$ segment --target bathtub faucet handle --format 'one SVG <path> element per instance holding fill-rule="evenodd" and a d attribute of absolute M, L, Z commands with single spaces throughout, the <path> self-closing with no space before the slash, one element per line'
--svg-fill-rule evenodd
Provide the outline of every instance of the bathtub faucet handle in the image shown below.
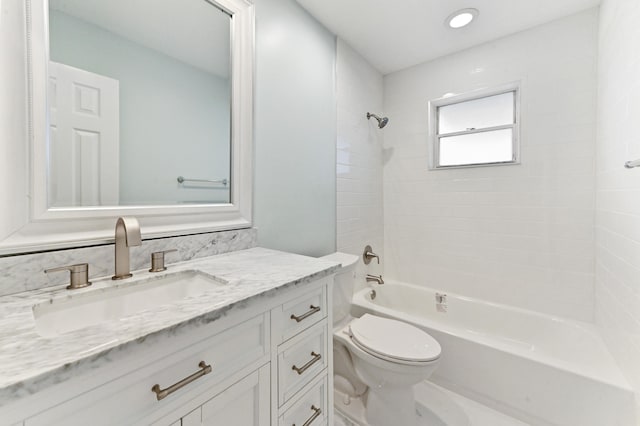
<path fill-rule="evenodd" d="M 372 251 L 372 247 L 369 245 L 367 245 L 364 250 L 363 256 L 363 260 L 366 265 L 370 263 L 373 258 L 375 258 L 378 264 L 380 263 L 379 256 Z"/>
<path fill-rule="evenodd" d="M 446 304 L 447 302 L 447 295 L 442 293 L 436 293 L 435 295 L 436 303 L 439 304 Z"/>

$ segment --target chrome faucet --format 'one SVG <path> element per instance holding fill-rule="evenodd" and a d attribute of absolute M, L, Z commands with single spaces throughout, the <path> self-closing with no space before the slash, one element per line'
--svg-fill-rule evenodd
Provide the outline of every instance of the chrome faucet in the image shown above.
<path fill-rule="evenodd" d="M 141 236 L 139 223 L 135 217 L 119 217 L 116 223 L 115 232 L 115 275 L 111 278 L 114 280 L 119 280 L 128 278 L 132 276 L 130 269 L 130 258 L 129 247 L 141 245 Z"/>
<path fill-rule="evenodd" d="M 367 274 L 366 277 L 366 281 L 369 282 L 376 282 L 379 284 L 384 284 L 384 279 L 383 281 L 382 275 L 375 275 Z"/>

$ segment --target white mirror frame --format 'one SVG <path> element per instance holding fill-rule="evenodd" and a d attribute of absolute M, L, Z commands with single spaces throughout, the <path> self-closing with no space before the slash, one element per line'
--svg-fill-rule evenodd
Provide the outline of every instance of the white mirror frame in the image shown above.
<path fill-rule="evenodd" d="M 254 5 L 248 0 L 206 0 L 232 15 L 231 52 L 232 97 L 231 108 L 231 175 L 230 184 L 231 202 L 226 204 L 188 205 L 49 208 L 47 199 L 48 141 L 49 135 L 47 94 L 49 50 L 48 23 L 48 0 L 26 0 L 27 21 L 26 26 L 27 60 L 29 95 L 29 117 L 28 124 L 30 163 L 28 197 L 30 205 L 28 223 L 16 232 L 0 242 L 0 255 L 20 253 L 108 243 L 113 242 L 115 221 L 118 216 L 134 216 L 138 218 L 144 239 L 252 227 L 252 202 L 254 38 Z"/>

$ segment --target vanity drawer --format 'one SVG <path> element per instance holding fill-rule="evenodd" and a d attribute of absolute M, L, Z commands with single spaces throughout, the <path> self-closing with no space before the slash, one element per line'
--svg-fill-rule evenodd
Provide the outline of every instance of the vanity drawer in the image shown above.
<path fill-rule="evenodd" d="M 326 285 L 323 286 L 285 303 L 274 310 L 274 318 L 278 332 L 277 336 L 274 336 L 278 343 L 284 342 L 327 316 L 327 296 Z"/>
<path fill-rule="evenodd" d="M 278 401 L 280 407 L 314 378 L 319 373 L 328 366 L 328 336 L 327 321 L 325 320 L 309 329 L 303 334 L 292 339 L 279 347 L 278 352 Z"/>
<path fill-rule="evenodd" d="M 202 390 L 210 387 L 227 377 L 259 362 L 267 362 L 270 350 L 269 339 L 269 314 L 263 314 L 208 338 L 184 350 L 172 354 L 148 366 L 132 371 L 121 377 L 74 398 L 27 420 L 25 426 L 52 425 L 105 425 L 134 423 L 135 419 L 145 416 L 158 410 L 165 410 L 169 407 L 181 407 L 200 394 Z M 178 383 L 183 384 L 160 400 L 152 390 L 155 384 L 163 391 Z M 188 377 L 192 378 L 192 382 L 186 383 Z"/>
<path fill-rule="evenodd" d="M 311 389 L 305 392 L 297 399 L 291 405 L 280 417 L 278 423 L 279 426 L 300 426 L 308 424 L 308 426 L 321 426 L 327 423 L 328 417 L 328 379 L 326 375 L 320 377 L 311 385 Z"/>

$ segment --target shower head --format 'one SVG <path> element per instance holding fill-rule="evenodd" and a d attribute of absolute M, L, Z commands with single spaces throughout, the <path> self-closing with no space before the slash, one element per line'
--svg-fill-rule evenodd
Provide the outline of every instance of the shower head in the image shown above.
<path fill-rule="evenodd" d="M 375 114 L 367 112 L 367 119 L 370 119 L 371 117 L 375 118 L 378 122 L 378 127 L 381 129 L 385 127 L 388 124 L 389 120 L 387 117 L 380 117 Z"/>

